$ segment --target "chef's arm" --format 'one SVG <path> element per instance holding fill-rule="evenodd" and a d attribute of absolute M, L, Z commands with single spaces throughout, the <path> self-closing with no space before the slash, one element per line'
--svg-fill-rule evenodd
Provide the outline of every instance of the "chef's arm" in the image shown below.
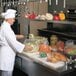
<path fill-rule="evenodd" d="M 10 32 L 9 33 L 7 29 L 5 32 L 5 37 L 7 41 L 7 42 L 12 49 L 16 52 L 17 52 L 21 53 L 25 47 L 25 45 L 20 42 L 14 37 L 12 36 Z"/>
<path fill-rule="evenodd" d="M 28 50 L 33 49 L 29 46 L 25 46 L 25 44 L 23 44 L 17 40 L 15 35 L 12 35 L 12 32 L 8 32 L 8 29 L 6 29 L 4 33 L 5 35 L 5 39 L 6 37 L 7 42 L 12 49 L 16 52 L 19 52 L 20 53 L 25 50 Z"/>
<path fill-rule="evenodd" d="M 18 34 L 17 36 L 16 34 L 16 39 L 23 39 L 24 37 L 24 35 L 22 35 Z"/>
<path fill-rule="evenodd" d="M 6 45 L 6 42 L 5 44 L 4 39 L 0 33 L 0 46 L 2 46 Z"/>
<path fill-rule="evenodd" d="M 11 48 L 15 51 L 20 53 L 24 50 L 25 46 L 25 45 L 20 42 L 16 40 L 10 39 L 12 38 L 7 38 L 8 43 Z"/>
<path fill-rule="evenodd" d="M 27 50 L 32 50 L 32 47 L 30 46 L 26 46 L 20 42 L 16 39 L 12 38 L 10 34 L 9 36 L 7 33 L 6 38 L 9 45 L 15 52 L 19 52 L 20 53 Z"/>
<path fill-rule="evenodd" d="M 9 38 L 7 39 L 10 47 L 17 52 L 21 53 L 28 50 L 32 50 L 32 47 L 31 46 L 27 46 L 16 40 L 13 40 Z M 12 42 L 11 43 L 11 41 L 12 41 Z"/>

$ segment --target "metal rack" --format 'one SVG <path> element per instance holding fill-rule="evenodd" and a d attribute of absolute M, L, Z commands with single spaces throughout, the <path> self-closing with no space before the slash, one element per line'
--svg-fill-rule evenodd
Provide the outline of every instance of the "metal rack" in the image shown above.
<path fill-rule="evenodd" d="M 41 3 L 45 1 L 46 2 L 48 2 L 48 0 L 1 0 L 1 6 L 0 7 L 4 6 L 5 5 L 6 5 L 10 6 L 11 4 L 16 5 L 24 4 L 22 5 L 24 5 L 28 2 L 37 2 L 37 1 Z"/>

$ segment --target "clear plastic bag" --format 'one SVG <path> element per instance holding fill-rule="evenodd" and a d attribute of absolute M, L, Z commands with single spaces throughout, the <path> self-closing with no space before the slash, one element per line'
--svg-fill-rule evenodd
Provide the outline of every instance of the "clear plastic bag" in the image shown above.
<path fill-rule="evenodd" d="M 37 52 L 39 50 L 39 46 L 41 43 L 48 44 L 48 42 L 47 38 L 41 37 L 34 37 L 36 38 L 25 39 L 24 44 L 28 46 L 31 46 L 32 48 L 32 50 L 31 51 L 27 50 L 24 51 L 28 52 Z"/>

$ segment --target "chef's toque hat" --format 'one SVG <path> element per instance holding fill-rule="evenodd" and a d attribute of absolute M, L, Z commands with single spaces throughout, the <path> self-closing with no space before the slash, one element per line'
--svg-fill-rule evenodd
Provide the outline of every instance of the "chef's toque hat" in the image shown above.
<path fill-rule="evenodd" d="M 16 10 L 12 9 L 8 9 L 7 11 L 1 14 L 2 17 L 6 19 L 11 18 L 15 18 L 16 12 Z"/>

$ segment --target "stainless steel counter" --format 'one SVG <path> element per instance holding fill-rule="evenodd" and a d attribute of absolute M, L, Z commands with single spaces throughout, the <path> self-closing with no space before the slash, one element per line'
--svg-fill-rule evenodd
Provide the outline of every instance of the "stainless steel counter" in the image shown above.
<path fill-rule="evenodd" d="M 24 52 L 22 53 L 17 55 L 17 57 L 20 58 L 20 62 L 19 63 L 19 59 L 17 60 L 20 66 L 19 66 L 21 70 L 28 74 L 30 76 L 65 76 L 63 75 L 67 76 L 65 75 L 68 74 L 70 75 L 69 76 L 71 75 L 69 74 L 75 70 L 74 69 L 70 69 L 70 71 L 67 67 L 67 65 L 66 67 L 64 62 L 53 63 L 49 62 L 46 61 L 46 58 L 40 58 L 38 54 L 39 53 L 28 53 Z M 16 65 L 17 65 L 17 64 L 16 63 Z"/>

